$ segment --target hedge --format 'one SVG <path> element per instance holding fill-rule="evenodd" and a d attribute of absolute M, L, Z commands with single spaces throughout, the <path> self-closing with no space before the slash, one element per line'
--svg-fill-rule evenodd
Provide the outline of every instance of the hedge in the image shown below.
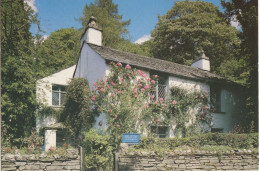
<path fill-rule="evenodd" d="M 158 138 L 146 137 L 142 137 L 140 141 L 140 144 L 135 146 L 136 149 L 148 149 L 165 148 L 170 150 L 174 150 L 175 148 L 185 146 L 197 148 L 204 146 L 227 146 L 233 148 L 241 149 L 258 148 L 258 133 L 244 134 L 237 134 L 227 133 L 223 134 L 219 133 L 208 133 L 192 137 L 180 138 Z"/>

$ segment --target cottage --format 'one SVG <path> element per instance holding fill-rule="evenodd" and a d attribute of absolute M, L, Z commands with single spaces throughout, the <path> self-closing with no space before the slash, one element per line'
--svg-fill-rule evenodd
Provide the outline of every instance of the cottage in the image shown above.
<path fill-rule="evenodd" d="M 147 76 L 156 74 L 160 76 L 159 82 L 156 89 L 156 98 L 165 97 L 171 87 L 176 86 L 191 90 L 198 90 L 210 92 L 210 98 L 215 101 L 215 113 L 213 113 L 213 125 L 211 129 L 212 132 L 227 132 L 231 131 L 241 113 L 241 91 L 240 86 L 220 76 L 210 72 L 210 63 L 209 58 L 205 56 L 203 50 L 201 50 L 200 54 L 191 66 L 186 66 L 163 60 L 157 59 L 117 50 L 107 47 L 102 46 L 102 29 L 97 26 L 95 18 L 91 17 L 84 33 L 81 38 L 81 46 L 80 55 L 73 74 L 73 78 L 86 78 L 89 82 L 90 89 L 94 89 L 93 84 L 94 83 L 102 79 L 110 73 L 110 69 L 109 62 L 113 61 L 128 64 L 143 71 Z M 96 120 L 96 122 L 93 127 L 97 129 L 104 129 L 106 124 L 106 115 L 102 113 Z M 54 97 L 55 91 L 55 86 L 52 82 L 52 94 Z M 167 136 L 169 137 L 173 137 L 174 133 L 168 131 Z M 166 128 L 165 130 L 160 130 L 167 132 Z"/>
<path fill-rule="evenodd" d="M 239 86 L 231 82 L 220 76 L 210 72 L 210 62 L 208 56 L 207 58 L 202 50 L 200 54 L 191 66 L 182 65 L 171 62 L 130 53 L 125 52 L 102 46 L 102 31 L 96 24 L 95 18 L 91 17 L 88 23 L 88 25 L 81 39 L 81 49 L 80 56 L 78 60 L 74 75 L 75 78 L 78 77 L 86 78 L 89 82 L 90 88 L 93 88 L 93 83 L 105 77 L 111 72 L 108 64 L 110 61 L 119 62 L 130 65 L 143 71 L 149 76 L 151 74 L 156 74 L 160 76 L 159 84 L 156 90 L 157 97 L 165 97 L 169 89 L 174 86 L 177 86 L 193 90 L 206 90 L 210 92 L 211 99 L 216 100 L 216 110 L 213 114 L 213 126 L 211 129 L 212 132 L 218 131 L 219 132 L 228 132 L 232 130 L 234 124 L 241 113 L 241 104 Z M 103 122 L 105 123 L 105 115 L 101 115 L 97 120 L 94 126 L 95 128 L 100 129 L 98 123 Z"/>

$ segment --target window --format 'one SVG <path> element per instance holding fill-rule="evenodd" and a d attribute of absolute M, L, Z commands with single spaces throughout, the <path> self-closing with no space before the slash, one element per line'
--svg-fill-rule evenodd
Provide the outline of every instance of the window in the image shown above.
<path fill-rule="evenodd" d="M 164 126 L 151 126 L 151 136 L 154 137 L 159 138 L 163 138 L 167 137 L 167 133 L 168 127 Z"/>
<path fill-rule="evenodd" d="M 214 133 L 222 133 L 223 132 L 223 128 L 211 128 L 211 132 Z"/>
<path fill-rule="evenodd" d="M 153 99 L 157 101 L 161 98 L 163 98 L 165 101 L 167 94 L 167 79 L 165 77 L 159 76 L 158 82 L 156 86 L 154 91 L 152 91 L 152 95 L 156 98 Z"/>
<path fill-rule="evenodd" d="M 52 88 L 52 105 L 55 106 L 62 106 L 64 103 L 66 95 L 65 88 L 65 86 L 59 85 L 53 85 Z"/>
<path fill-rule="evenodd" d="M 221 88 L 218 86 L 211 86 L 210 89 L 210 96 L 211 108 L 213 112 L 221 112 Z"/>

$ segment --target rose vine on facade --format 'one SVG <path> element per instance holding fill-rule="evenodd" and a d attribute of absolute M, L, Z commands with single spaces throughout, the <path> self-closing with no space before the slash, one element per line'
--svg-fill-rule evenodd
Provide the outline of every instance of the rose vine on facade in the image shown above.
<path fill-rule="evenodd" d="M 111 69 L 109 75 L 104 79 L 94 83 L 95 89 L 93 90 L 91 99 L 92 103 L 91 111 L 97 116 L 102 113 L 106 114 L 107 118 L 106 124 L 108 133 L 116 138 L 116 140 L 120 140 L 121 134 L 126 133 L 131 131 L 140 133 L 148 131 L 149 126 L 156 125 L 165 125 L 172 129 L 175 128 L 186 127 L 186 122 L 187 124 L 191 118 L 192 114 L 194 118 L 191 124 L 197 124 L 201 122 L 211 123 L 211 118 L 209 110 L 208 92 L 195 92 L 189 93 L 188 91 L 175 87 L 171 88 L 171 95 L 165 99 L 159 98 L 157 101 L 152 92 L 155 88 L 158 82 L 158 75 L 154 75 L 150 77 L 144 72 L 140 70 L 134 69 L 128 64 L 124 66 L 120 63 L 110 62 Z"/>

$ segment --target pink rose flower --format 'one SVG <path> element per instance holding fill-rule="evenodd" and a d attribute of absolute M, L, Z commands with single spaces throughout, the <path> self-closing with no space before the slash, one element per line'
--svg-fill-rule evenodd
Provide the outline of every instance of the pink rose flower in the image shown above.
<path fill-rule="evenodd" d="M 131 67 L 128 63 L 125 68 L 127 69 L 131 69 Z"/>
<path fill-rule="evenodd" d="M 110 87 L 111 86 L 107 85 L 107 88 L 110 89 Z"/>
<path fill-rule="evenodd" d="M 156 104 L 159 102 L 155 101 L 155 105 Z"/>
<path fill-rule="evenodd" d="M 159 101 L 163 101 L 163 98 L 159 98 Z"/>
<path fill-rule="evenodd" d="M 113 82 L 110 83 L 114 86 L 117 85 Z"/>
<path fill-rule="evenodd" d="M 118 123 L 116 126 L 119 127 Z"/>
<path fill-rule="evenodd" d="M 177 103 L 176 99 L 175 101 L 174 99 L 172 102 L 173 105 L 176 105 Z"/>
<path fill-rule="evenodd" d="M 143 71 L 139 70 L 136 71 L 138 72 L 140 76 L 143 76 L 144 72 L 143 74 Z"/>
<path fill-rule="evenodd" d="M 101 87 L 100 92 L 104 91 L 104 88 L 102 88 Z"/>
<path fill-rule="evenodd" d="M 117 115 L 116 114 L 114 118 L 117 119 Z"/>
<path fill-rule="evenodd" d="M 155 84 L 155 81 L 153 80 L 150 81 L 152 82 L 150 83 Z"/>
<path fill-rule="evenodd" d="M 147 78 L 147 81 L 150 81 L 151 79 L 152 78 Z"/>
<path fill-rule="evenodd" d="M 155 79 L 156 78 L 160 77 L 158 75 L 154 75 Z"/>
<path fill-rule="evenodd" d="M 122 65 L 119 61 L 117 64 L 117 66 L 122 67 Z"/>
<path fill-rule="evenodd" d="M 92 101 L 95 101 L 96 99 L 96 95 L 93 95 L 91 98 Z"/>
<path fill-rule="evenodd" d="M 146 89 L 142 88 L 141 91 L 144 92 L 145 90 Z"/>
<path fill-rule="evenodd" d="M 142 86 L 142 84 L 138 84 L 138 87 L 141 88 Z"/>
<path fill-rule="evenodd" d="M 205 106 L 205 109 L 209 109 L 209 107 L 207 106 Z"/>
<path fill-rule="evenodd" d="M 144 85 L 146 86 L 143 88 L 148 89 L 150 88 L 150 85 Z"/>

